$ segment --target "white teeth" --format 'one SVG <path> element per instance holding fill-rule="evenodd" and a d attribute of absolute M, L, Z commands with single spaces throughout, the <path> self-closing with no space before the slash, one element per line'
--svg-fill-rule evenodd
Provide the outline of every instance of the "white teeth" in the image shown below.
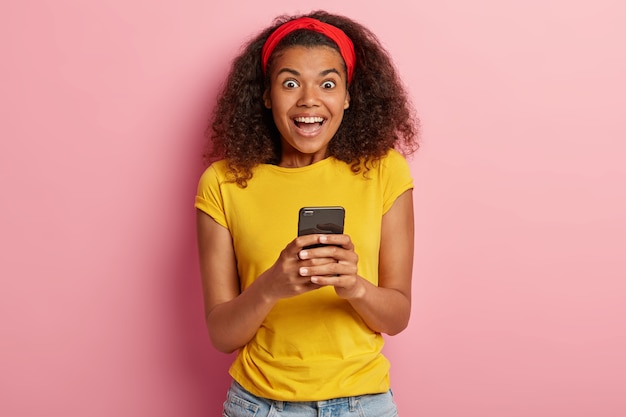
<path fill-rule="evenodd" d="M 294 119 L 294 120 L 299 123 L 321 123 L 325 120 L 321 117 L 298 117 Z"/>

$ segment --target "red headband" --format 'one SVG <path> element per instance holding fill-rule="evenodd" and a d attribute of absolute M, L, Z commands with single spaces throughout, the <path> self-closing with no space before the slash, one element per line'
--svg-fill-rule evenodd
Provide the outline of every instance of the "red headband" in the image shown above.
<path fill-rule="evenodd" d="M 304 17 L 291 20 L 278 27 L 267 39 L 262 49 L 262 68 L 264 73 L 270 57 L 275 48 L 282 39 L 293 31 L 300 29 L 306 29 L 321 33 L 335 42 L 344 61 L 346 66 L 348 82 L 351 82 L 356 60 L 353 43 L 349 37 L 340 29 L 334 26 L 309 17 Z"/>

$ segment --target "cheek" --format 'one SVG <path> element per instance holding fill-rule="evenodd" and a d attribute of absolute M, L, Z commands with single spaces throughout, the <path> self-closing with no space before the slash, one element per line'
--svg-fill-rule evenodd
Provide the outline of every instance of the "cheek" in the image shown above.
<path fill-rule="evenodd" d="M 285 112 L 280 110 L 280 109 L 273 105 L 272 110 L 272 116 L 275 126 L 282 135 L 289 133 L 289 127 L 291 120 L 287 117 Z"/>
<path fill-rule="evenodd" d="M 286 103 L 285 99 L 279 96 L 274 95 L 270 97 L 271 109 L 274 117 L 281 117 L 285 115 L 288 107 L 288 103 Z"/>
<path fill-rule="evenodd" d="M 285 111 L 283 111 L 280 107 L 274 106 L 272 108 L 272 115 L 275 122 L 276 123 L 284 123 L 287 118 Z"/>

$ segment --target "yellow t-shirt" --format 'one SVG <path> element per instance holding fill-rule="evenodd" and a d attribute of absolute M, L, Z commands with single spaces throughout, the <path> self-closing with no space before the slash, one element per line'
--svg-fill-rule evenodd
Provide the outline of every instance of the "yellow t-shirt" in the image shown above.
<path fill-rule="evenodd" d="M 208 167 L 200 179 L 195 205 L 229 230 L 232 236 L 242 291 L 276 261 L 282 249 L 297 236 L 298 210 L 306 206 L 343 206 L 345 210 L 344 233 L 350 235 L 359 258 L 358 274 L 377 285 L 380 235 L 382 216 L 402 193 L 414 186 L 407 162 L 397 151 L 392 150 L 365 175 L 353 173 L 348 165 L 332 157 L 302 168 L 286 168 L 264 164 L 254 167 L 253 176 L 244 190 L 226 179 L 227 166 L 223 160 Z M 337 296 L 332 287 L 324 288 L 279 301 L 263 322 L 254 338 L 240 350 L 230 369 L 231 376 L 246 389 L 257 396 L 284 401 L 318 401 L 332 398 L 384 392 L 389 389 L 389 363 L 381 352 L 384 343 L 382 335 L 371 330 L 349 304 Z"/>

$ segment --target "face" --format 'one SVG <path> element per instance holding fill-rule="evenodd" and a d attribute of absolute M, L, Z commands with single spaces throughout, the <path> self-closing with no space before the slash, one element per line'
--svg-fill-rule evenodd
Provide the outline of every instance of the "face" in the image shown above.
<path fill-rule="evenodd" d="M 267 108 L 272 110 L 273 118 L 281 136 L 282 152 L 280 165 L 293 167 L 307 165 L 324 159 L 327 155 L 327 146 L 340 126 L 344 112 L 349 106 L 349 97 L 343 60 L 340 54 L 330 47 L 322 46 L 309 48 L 296 46 L 284 50 L 274 57 L 270 77 L 270 87 L 264 96 L 264 103 Z"/>

